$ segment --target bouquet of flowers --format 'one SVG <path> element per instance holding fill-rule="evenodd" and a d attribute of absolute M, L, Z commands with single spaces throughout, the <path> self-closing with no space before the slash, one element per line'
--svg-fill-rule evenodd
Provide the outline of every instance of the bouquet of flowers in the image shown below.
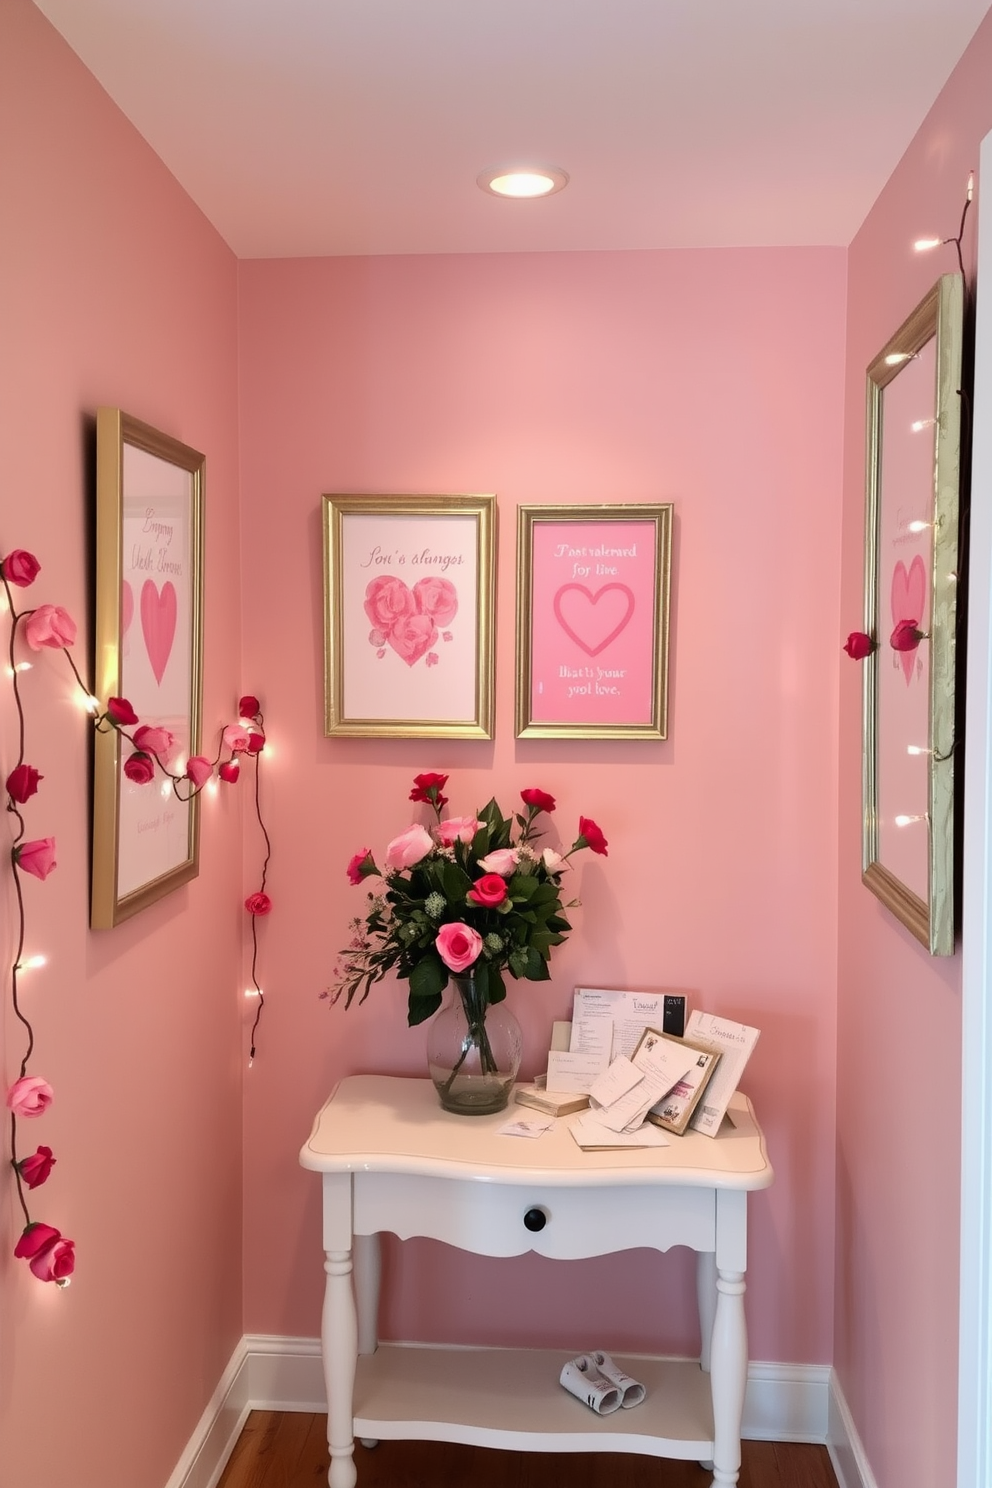
<path fill-rule="evenodd" d="M 346 869 L 352 885 L 374 878 L 366 914 L 351 921 L 352 942 L 340 953 L 328 998 L 335 1003 L 344 994 L 347 1008 L 359 991 L 364 1002 L 373 984 L 391 971 L 409 981 L 408 1025 L 421 1023 L 437 1010 L 450 976 L 472 977 L 481 1009 L 505 998 L 504 973 L 534 981 L 548 980 L 551 948 L 564 942 L 571 927 L 562 900 L 561 880 L 574 853 L 585 848 L 606 857 L 608 843 L 594 820 L 579 817 L 579 834 L 566 854 L 537 846 L 536 817 L 555 811 L 555 799 L 542 789 L 522 790 L 523 811 L 506 818 L 494 798 L 474 816 L 442 817 L 447 774 L 417 774 L 409 800 L 430 805 L 437 819 L 430 829 L 415 823 L 388 844 L 381 870 L 369 848 L 354 854 Z"/>

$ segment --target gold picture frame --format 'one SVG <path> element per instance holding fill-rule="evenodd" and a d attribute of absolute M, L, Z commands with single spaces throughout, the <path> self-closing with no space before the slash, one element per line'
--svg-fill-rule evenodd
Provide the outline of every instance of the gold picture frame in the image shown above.
<path fill-rule="evenodd" d="M 634 1052 L 634 1057 L 643 1046 L 662 1040 L 671 1042 L 691 1051 L 695 1056 L 691 1069 L 666 1096 L 646 1113 L 645 1120 L 676 1135 L 684 1135 L 687 1130 L 702 1096 L 720 1061 L 721 1052 L 679 1036 L 648 1027 L 644 1031 Z"/>
<path fill-rule="evenodd" d="M 944 274 L 867 368 L 867 452 L 864 629 L 876 645 L 863 664 L 863 882 L 933 955 L 953 955 L 955 942 L 954 825 L 955 677 L 963 319 L 963 282 L 961 274 Z"/>
<path fill-rule="evenodd" d="M 182 774 L 186 759 L 199 752 L 202 698 L 203 514 L 205 456 L 116 408 L 99 408 L 97 416 L 96 600 L 95 641 L 97 697 L 103 709 L 111 696 L 127 698 L 140 723 L 167 729 L 174 740 L 162 762 L 171 774 Z M 116 728 L 96 731 L 94 751 L 91 927 L 111 928 L 198 875 L 199 799 L 180 800 L 163 770 L 143 785 L 132 782 L 123 771 L 132 747 Z"/>
<path fill-rule="evenodd" d="M 328 494 L 323 497 L 325 685 L 325 736 L 492 739 L 494 710 L 494 605 L 496 550 L 496 503 L 493 494 L 449 495 L 388 495 Z"/>
<path fill-rule="evenodd" d="M 516 737 L 666 739 L 668 728 L 668 671 L 672 504 L 528 505 L 518 508 Z"/>

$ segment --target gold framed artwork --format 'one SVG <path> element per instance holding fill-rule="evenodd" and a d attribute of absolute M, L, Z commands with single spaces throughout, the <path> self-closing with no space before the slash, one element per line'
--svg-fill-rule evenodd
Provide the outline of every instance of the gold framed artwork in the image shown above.
<path fill-rule="evenodd" d="M 863 665 L 863 882 L 933 955 L 953 955 L 955 934 L 954 856 L 955 675 L 963 316 L 963 276 L 946 274 L 937 283 L 871 363 L 867 372 L 867 459 L 865 565 L 865 632 L 876 644 Z"/>
<path fill-rule="evenodd" d="M 489 739 L 493 733 L 494 677 L 493 643 L 496 509 L 494 495 L 377 495 L 331 494 L 323 496 L 325 680 L 325 734 L 329 736 Z"/>
<path fill-rule="evenodd" d="M 521 737 L 557 737 L 666 739 L 672 504 L 598 505 L 525 506 L 518 509 L 516 736 Z"/>
<path fill-rule="evenodd" d="M 115 408 L 100 408 L 97 414 L 96 596 L 95 639 L 97 693 L 103 707 L 110 696 L 127 698 L 142 725 L 165 728 L 173 740 L 162 762 L 172 774 L 182 774 L 187 758 L 199 752 L 202 694 L 202 632 L 204 455 Z M 199 801 L 179 799 L 164 772 L 142 785 L 128 779 L 122 767 L 132 748 L 116 729 L 96 732 L 94 762 L 91 927 L 110 928 L 196 876 L 198 871 Z"/>

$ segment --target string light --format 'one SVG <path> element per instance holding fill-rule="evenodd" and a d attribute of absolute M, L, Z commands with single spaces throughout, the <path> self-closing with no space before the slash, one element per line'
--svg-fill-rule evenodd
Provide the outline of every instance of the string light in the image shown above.
<path fill-rule="evenodd" d="M 911 756 L 918 756 L 929 755 L 933 752 L 929 749 L 921 746 L 913 745 L 907 745 L 907 753 Z"/>
<path fill-rule="evenodd" d="M 39 968 L 47 964 L 47 959 L 44 955 L 38 954 L 18 962 L 16 969 L 20 972 Z"/>
<path fill-rule="evenodd" d="M 920 432 L 929 427 L 934 426 L 937 422 L 936 418 L 931 418 L 916 420 L 911 425 L 911 431 L 915 433 Z"/>
<path fill-rule="evenodd" d="M 913 358 L 913 353 L 901 352 L 895 352 L 887 355 L 884 360 L 887 366 L 897 366 Z"/>
<path fill-rule="evenodd" d="M 938 238 L 921 238 L 914 242 L 913 247 L 916 252 L 925 252 L 930 251 L 942 245 L 945 240 Z"/>
<path fill-rule="evenodd" d="M 915 815 L 899 815 L 895 816 L 894 821 L 895 825 L 901 828 L 917 822 L 924 822 L 928 820 L 928 815 L 926 813 Z"/>
<path fill-rule="evenodd" d="M 908 531 L 912 533 L 919 533 L 929 529 L 934 524 L 917 519 L 908 524 Z"/>

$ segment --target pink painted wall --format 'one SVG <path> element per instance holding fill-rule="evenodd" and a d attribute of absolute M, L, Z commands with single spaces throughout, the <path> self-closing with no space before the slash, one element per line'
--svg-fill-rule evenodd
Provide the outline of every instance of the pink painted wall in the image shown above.
<path fill-rule="evenodd" d="M 840 707 L 840 898 L 839 902 L 837 1311 L 834 1364 L 880 1488 L 928 1488 L 953 1481 L 956 1434 L 960 1115 L 960 958 L 934 960 L 860 883 L 860 669 L 842 657 Z M 864 495 L 865 366 L 940 275 L 958 267 L 953 247 L 918 256 L 911 247 L 916 237 L 956 235 L 969 171 L 977 165 L 979 142 L 992 125 L 988 80 L 992 66 L 992 19 L 986 19 L 850 248 L 844 493 L 842 614 L 844 631 L 861 627 Z M 910 1103 L 923 1089 L 944 1094 L 929 1103 L 925 1121 L 913 1120 Z M 974 217 L 970 217 L 964 245 L 966 270 L 974 282 Z"/>
<path fill-rule="evenodd" d="M 56 1088 L 56 1105 L 21 1135 L 53 1146 L 58 1167 L 31 1207 L 77 1242 L 77 1274 L 65 1293 L 35 1281 L 11 1251 L 23 1224 L 10 1181 L 0 1184 L 0 1484 L 5 1488 L 73 1483 L 74 1488 L 163 1488 L 241 1334 L 241 933 L 241 801 L 232 796 L 205 801 L 199 878 L 113 931 L 88 930 L 89 776 L 87 728 L 61 656 L 47 652 L 23 678 L 29 757 L 46 778 L 28 809 L 29 835 L 55 835 L 59 867 L 46 883 L 27 882 L 28 952 L 46 952 L 50 963 L 23 981 L 24 1002 L 35 1022 L 38 1052 L 32 1067 Z M 4 0 L 0 10 L 0 460 L 0 552 L 20 545 L 36 552 L 44 569 L 25 602 L 61 602 L 81 624 L 74 655 L 85 672 L 92 666 L 92 420 L 99 404 L 118 405 L 207 453 L 205 716 L 208 726 L 229 716 L 241 684 L 236 377 L 237 270 L 233 257 L 162 165 L 28 0 Z M 24 1044 L 4 996 L 1 1081 L 16 1075 Z M 0 777 L 17 757 L 14 720 L 3 678 Z M 0 964 L 12 962 L 12 899 L 6 874 L 0 916 Z"/>
<path fill-rule="evenodd" d="M 423 768 L 449 770 L 453 812 L 468 811 L 495 793 L 506 809 L 529 784 L 556 794 L 560 836 L 570 842 L 579 813 L 594 816 L 610 839 L 610 857 L 581 863 L 575 935 L 553 958 L 551 985 L 512 987 L 531 1071 L 541 1066 L 553 1018 L 567 1016 L 574 985 L 694 988 L 696 1004 L 764 1030 L 745 1082 L 765 1125 L 778 1182 L 753 1202 L 749 1316 L 755 1358 L 829 1362 L 832 1326 L 836 936 L 836 711 L 845 255 L 841 250 L 491 256 L 241 263 L 241 365 L 246 669 L 264 692 L 272 742 L 266 806 L 278 828 L 270 881 L 276 909 L 263 928 L 268 998 L 261 1048 L 246 1094 L 245 1324 L 248 1331 L 315 1335 L 322 1290 L 318 1182 L 295 1165 L 314 1113 L 339 1075 L 366 1069 L 424 1073 L 424 1031 L 405 1028 L 405 986 L 378 985 L 364 1007 L 329 1009 L 318 999 L 361 896 L 345 882 L 344 864 L 361 845 L 380 848 L 415 815 L 407 800 L 412 775 Z M 321 493 L 495 491 L 500 512 L 496 736 L 493 743 L 349 741 L 323 737 Z M 513 740 L 515 510 L 520 502 L 675 502 L 670 740 L 664 743 Z M 694 1340 L 691 1274 L 685 1254 L 552 1266 L 532 1257 L 498 1264 L 422 1246 L 388 1252 L 386 1336 L 620 1344 L 688 1351 Z"/>

